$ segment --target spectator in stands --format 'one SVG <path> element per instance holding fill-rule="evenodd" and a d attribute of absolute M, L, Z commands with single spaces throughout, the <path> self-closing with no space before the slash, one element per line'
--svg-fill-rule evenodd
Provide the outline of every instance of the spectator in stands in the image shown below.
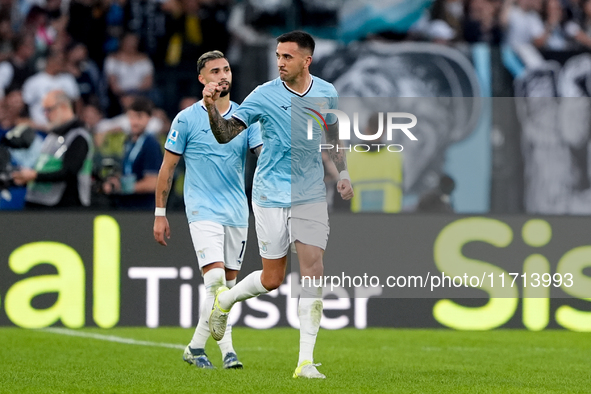
<path fill-rule="evenodd" d="M 0 135 L 2 135 L 19 124 L 20 123 L 26 122 L 29 117 L 28 114 L 28 109 L 23 100 L 21 91 L 16 89 L 7 91 L 6 96 L 2 102 L 2 110 L 0 114 Z"/>
<path fill-rule="evenodd" d="M 444 42 L 461 39 L 463 35 L 464 7 L 463 0 L 436 0 L 431 10 L 431 23 L 428 30 L 430 38 L 434 41 L 439 42 L 444 41 Z"/>
<path fill-rule="evenodd" d="M 114 117 L 102 121 L 96 126 L 95 133 L 95 142 L 98 149 L 108 151 L 110 156 L 123 156 L 123 143 L 125 139 L 131 132 L 131 123 L 128 114 L 128 109 L 137 97 L 133 95 L 126 95 L 121 98 L 121 102 L 124 109 L 124 112 Z M 162 122 L 159 118 L 152 116 L 146 127 L 147 134 L 158 134 L 162 128 Z"/>
<path fill-rule="evenodd" d="M 10 14 L 4 12 L 0 12 L 0 62 L 4 61 L 10 58 L 12 54 L 13 48 L 12 44 L 13 38 L 13 32 L 11 26 Z"/>
<path fill-rule="evenodd" d="M 131 126 L 131 133 L 125 145 L 125 153 L 122 165 L 122 174 L 108 179 L 103 186 L 104 193 L 115 196 L 115 205 L 122 208 L 133 209 L 154 209 L 155 205 L 154 193 L 156 189 L 157 177 L 163 158 L 160 146 L 153 135 L 146 133 L 146 127 L 152 115 L 153 106 L 149 99 L 142 97 L 137 97 L 127 111 Z"/>
<path fill-rule="evenodd" d="M 171 127 L 171 120 L 163 109 L 159 108 L 155 108 L 152 112 L 152 118 L 160 120 L 160 124 L 161 124 L 160 128 L 157 133 L 154 134 L 163 149 L 169 131 Z"/>
<path fill-rule="evenodd" d="M 35 69 L 31 63 L 31 59 L 35 53 L 34 41 L 32 35 L 18 35 L 14 38 L 13 43 L 14 52 L 9 60 L 0 63 L 0 98 L 5 90 L 21 89 L 25 81 L 35 73 Z"/>
<path fill-rule="evenodd" d="M 105 57 L 105 51 L 104 44 L 106 39 L 107 29 L 106 18 L 109 0 L 71 0 L 69 6 L 69 19 L 67 27 L 67 31 L 73 40 L 85 44 L 89 53 L 89 58 L 102 67 Z M 114 52 L 117 48 L 116 46 L 107 52 Z"/>
<path fill-rule="evenodd" d="M 48 14 L 46 10 L 35 4 L 29 11 L 25 21 L 25 27 L 26 31 L 34 34 L 35 38 L 36 48 L 38 52 L 42 53 L 46 52 L 55 41 L 58 33 L 55 28 L 50 25 Z"/>
<path fill-rule="evenodd" d="M 79 113 L 81 108 L 80 93 L 75 78 L 70 74 L 65 72 L 65 56 L 63 52 L 55 50 L 51 50 L 47 56 L 45 70 L 38 73 L 32 76 L 26 80 L 23 86 L 23 99 L 29 106 L 32 120 L 41 128 L 47 126 L 47 119 L 44 115 L 42 103 L 43 99 L 48 92 L 59 89 L 61 90 L 75 103 L 76 113 Z"/>
<path fill-rule="evenodd" d="M 193 71 L 199 54 L 211 50 L 225 51 L 229 45 L 230 35 L 227 25 L 230 13 L 228 1 L 173 0 L 166 3 L 165 10 L 169 13 L 170 20 L 167 26 L 170 37 L 167 47 L 166 66 L 179 66 Z"/>
<path fill-rule="evenodd" d="M 83 104 L 87 104 L 91 101 L 96 99 L 100 102 L 105 102 L 100 91 L 100 72 L 97 65 L 88 57 L 88 52 L 86 47 L 83 43 L 77 42 L 71 42 L 67 49 L 66 69 L 76 80 Z"/>
<path fill-rule="evenodd" d="M 542 13 L 546 28 L 549 33 L 547 38 L 543 45 L 536 45 L 540 48 L 555 51 L 563 51 L 571 48 L 569 38 L 565 30 L 566 18 L 566 14 L 564 11 L 561 0 L 545 0 L 544 7 Z"/>
<path fill-rule="evenodd" d="M 591 0 L 582 0 L 581 4 L 582 14 L 580 18 L 574 18 L 567 22 L 565 28 L 568 35 L 578 44 L 586 48 L 591 49 Z"/>
<path fill-rule="evenodd" d="M 532 45 L 539 49 L 543 49 L 559 50 L 566 49 L 567 43 L 562 25 L 564 18 L 564 13 L 559 0 L 547 0 L 545 3 L 541 0 L 506 0 L 501 19 L 502 25 L 507 29 L 506 38 L 507 43 L 518 53 L 522 52 L 524 45 Z M 544 13 L 544 19 L 540 14 Z"/>
<path fill-rule="evenodd" d="M 103 110 L 96 100 L 92 100 L 87 104 L 85 105 L 82 111 L 81 119 L 84 123 L 88 131 L 94 136 L 97 130 L 101 124 L 105 122 Z"/>
<path fill-rule="evenodd" d="M 138 34 L 128 33 L 123 36 L 120 50 L 106 58 L 104 70 L 108 83 L 109 89 L 114 99 L 120 101 L 122 96 L 132 94 L 142 94 L 147 95 L 153 86 L 154 74 L 154 67 L 152 62 L 148 56 L 138 50 L 139 40 Z"/>
<path fill-rule="evenodd" d="M 32 169 L 37 161 L 43 142 L 43 138 L 30 127 L 32 123 L 28 115 L 28 109 L 22 98 L 21 90 L 8 90 L 4 100 L 0 101 L 1 105 L 0 110 L 0 139 L 11 131 L 15 131 L 15 134 L 19 134 L 23 142 L 28 140 L 28 144 L 18 147 L 13 146 L 9 149 L 11 158 L 11 164 L 16 168 L 24 167 Z M 0 195 L 0 209 L 20 210 L 24 208 L 25 202 L 26 186 L 9 186 L 9 196 Z M 34 135 L 32 141 L 26 134 Z"/>
<path fill-rule="evenodd" d="M 75 116 L 72 104 L 66 92 L 59 90 L 49 91 L 43 98 L 42 106 L 50 127 L 50 133 L 45 139 L 41 148 L 41 154 L 34 169 L 26 168 L 13 172 L 12 176 L 15 184 L 20 185 L 28 184 L 26 197 L 27 207 L 34 208 L 60 207 L 65 208 L 90 206 L 91 175 L 93 148 L 91 136 L 80 121 Z"/>
<path fill-rule="evenodd" d="M 108 3 L 107 5 L 105 17 L 106 30 L 105 31 L 106 35 L 104 39 L 103 47 L 104 53 L 108 54 L 114 52 L 119 48 L 121 39 L 124 33 L 124 7 L 127 0 L 113 0 L 111 1 L 104 1 L 101 3 Z"/>
<path fill-rule="evenodd" d="M 189 107 L 199 101 L 197 97 L 186 96 L 188 97 L 183 97 L 179 102 L 179 111 L 181 111 Z"/>
<path fill-rule="evenodd" d="M 60 0 L 45 0 L 45 4 L 44 9 L 46 10 L 48 19 L 51 23 L 52 22 L 61 18 L 65 15 L 62 14 L 61 5 L 62 1 Z"/>
<path fill-rule="evenodd" d="M 166 14 L 162 8 L 166 2 L 159 0 L 126 0 L 124 3 L 124 17 L 123 26 L 125 31 L 129 31 L 135 33 L 139 38 L 139 47 L 141 51 L 147 54 L 154 63 L 159 66 L 165 58 L 167 38 L 170 33 L 167 31 L 166 18 Z"/>
<path fill-rule="evenodd" d="M 464 39 L 470 43 L 484 42 L 494 45 L 500 44 L 502 37 L 502 31 L 499 22 L 499 15 L 502 4 L 500 0 L 468 0 L 466 7 L 466 16 L 463 29 L 464 33 Z"/>
<path fill-rule="evenodd" d="M 28 11 L 28 7 L 30 7 L 30 2 L 20 2 L 16 0 L 0 0 L 0 13 L 9 15 L 11 26 L 12 32 L 19 32 L 23 21 L 24 17 Z M 23 8 L 27 8 L 27 10 L 23 10 Z"/>

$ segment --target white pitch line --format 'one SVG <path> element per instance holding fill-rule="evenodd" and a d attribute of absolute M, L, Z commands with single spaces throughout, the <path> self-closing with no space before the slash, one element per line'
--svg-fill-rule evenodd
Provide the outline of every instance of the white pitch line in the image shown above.
<path fill-rule="evenodd" d="M 157 347 L 180 349 L 184 349 L 186 345 L 155 342 L 138 340 L 127 338 L 110 335 L 105 335 L 85 332 L 63 328 L 47 328 L 42 330 L 48 332 L 56 334 L 88 338 L 99 340 L 135 345 Z"/>

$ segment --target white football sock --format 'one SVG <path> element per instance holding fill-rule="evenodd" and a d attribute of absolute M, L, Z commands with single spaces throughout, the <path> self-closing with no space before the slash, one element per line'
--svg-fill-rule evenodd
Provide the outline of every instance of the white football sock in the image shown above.
<path fill-rule="evenodd" d="M 322 293 L 322 287 L 306 287 L 302 286 L 302 291 L 299 303 L 298 313 L 300 322 L 300 347 L 298 365 L 307 360 L 313 362 L 313 355 L 316 339 L 319 329 L 323 310 Z"/>
<path fill-rule="evenodd" d="M 235 353 L 236 353 L 233 347 L 232 338 L 232 326 L 231 324 L 227 324 L 225 333 L 223 337 L 218 343 L 220 350 L 222 354 L 222 359 L 225 358 L 226 354 L 230 352 Z"/>
<path fill-rule="evenodd" d="M 214 301 L 215 292 L 220 286 L 225 285 L 225 270 L 221 268 L 214 268 L 205 273 L 203 277 L 205 288 L 205 298 L 203 306 L 200 312 L 199 320 L 192 339 L 189 346 L 194 349 L 205 347 L 206 342 L 210 335 L 208 320 Z"/>
<path fill-rule="evenodd" d="M 231 352 L 237 354 L 233 347 L 232 338 L 232 324 L 227 324 L 226 330 L 224 335 L 222 339 L 218 342 L 222 355 L 222 360 L 225 358 L 226 354 Z M 233 288 L 236 284 L 236 279 L 231 280 L 226 280 L 226 286 L 229 288 Z M 234 310 L 234 308 L 230 313 L 231 316 Z"/>
<path fill-rule="evenodd" d="M 261 283 L 261 278 L 262 270 L 258 270 L 253 272 L 240 281 L 231 289 L 220 294 L 218 300 L 220 307 L 225 310 L 230 310 L 230 309 L 234 303 L 248 299 L 268 292 Z"/>

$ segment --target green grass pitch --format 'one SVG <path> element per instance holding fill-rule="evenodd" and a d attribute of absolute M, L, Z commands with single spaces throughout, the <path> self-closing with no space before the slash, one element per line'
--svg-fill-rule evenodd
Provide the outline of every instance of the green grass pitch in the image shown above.
<path fill-rule="evenodd" d="M 488 332 L 465 332 L 445 330 L 353 329 L 320 332 L 315 353 L 316 361 L 324 364 L 318 369 L 327 375 L 327 380 L 304 380 L 291 378 L 297 359 L 299 331 L 292 329 L 257 330 L 242 328 L 234 328 L 234 344 L 245 370 L 225 370 L 221 368 L 221 354 L 212 339 L 208 343 L 207 350 L 216 370 L 199 370 L 181 361 L 182 349 L 192 335 L 193 329 L 169 328 L 150 329 L 146 328 L 84 329 L 75 332 L 129 338 L 144 344 L 126 344 L 84 337 L 76 337 L 40 330 L 1 328 L 0 336 L 0 393 L 240 393 L 460 393 L 591 393 L 591 334 L 549 330 L 541 332 L 531 332 L 520 330 L 499 330 Z M 152 342 L 174 344 L 181 348 L 150 347 Z"/>

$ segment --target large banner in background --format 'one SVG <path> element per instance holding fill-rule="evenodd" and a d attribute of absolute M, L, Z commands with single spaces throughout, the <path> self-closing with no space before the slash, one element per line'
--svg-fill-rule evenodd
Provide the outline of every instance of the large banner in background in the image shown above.
<path fill-rule="evenodd" d="M 515 95 L 521 98 L 516 101 L 517 114 L 521 125 L 521 141 L 524 170 L 524 207 L 526 212 L 537 214 L 591 214 L 591 163 L 589 156 L 591 145 L 591 54 L 586 53 L 568 57 L 564 55 L 562 59 L 564 65 L 554 60 L 545 61 L 533 68 L 527 70 L 515 80 Z"/>
<path fill-rule="evenodd" d="M 351 44 L 344 47 L 324 42 L 319 44 L 312 65 L 312 73 L 334 84 L 340 97 L 472 97 L 473 110 L 465 111 L 466 117 L 455 116 L 453 125 L 440 125 L 429 132 L 424 139 L 425 149 L 404 156 L 404 210 L 412 210 L 417 203 L 420 195 L 436 187 L 443 173 L 449 175 L 456 183 L 453 199 L 455 211 L 461 213 L 488 213 L 490 208 L 491 158 L 491 138 L 490 101 L 481 97 L 490 95 L 490 52 L 488 47 L 474 46 L 467 54 L 451 47 L 425 43 L 384 43 L 371 41 Z M 433 117 L 430 104 L 416 99 L 415 110 L 427 117 Z"/>
<path fill-rule="evenodd" d="M 449 215 L 404 215 L 336 214 L 331 216 L 332 231 L 325 257 L 326 275 L 331 275 L 324 292 L 324 313 L 321 325 L 326 329 L 380 327 L 446 327 L 471 330 L 486 330 L 500 327 L 529 329 L 564 328 L 580 331 L 591 331 L 591 271 L 591 223 L 585 218 L 561 217 L 534 218 L 523 216 L 476 217 Z M 95 326 L 107 328 L 117 326 L 171 326 L 192 327 L 196 322 L 203 289 L 184 214 L 170 215 L 172 234 L 168 248 L 156 244 L 152 237 L 153 217 L 144 213 L 107 215 L 64 213 L 5 213 L 0 216 L 0 325 L 41 328 L 57 324 L 73 328 Z M 297 327 L 297 273 L 294 269 L 277 291 L 236 305 L 230 319 L 234 324 L 263 329 L 282 326 Z M 261 267 L 252 227 L 241 276 Z M 484 270 L 482 277 L 474 275 L 475 268 Z"/>
<path fill-rule="evenodd" d="M 349 42 L 362 39 L 371 34 L 375 34 L 383 32 L 389 32 L 406 33 L 412 25 L 416 23 L 424 14 L 435 0 L 348 0 L 343 2 L 339 17 L 339 38 L 345 42 Z"/>

